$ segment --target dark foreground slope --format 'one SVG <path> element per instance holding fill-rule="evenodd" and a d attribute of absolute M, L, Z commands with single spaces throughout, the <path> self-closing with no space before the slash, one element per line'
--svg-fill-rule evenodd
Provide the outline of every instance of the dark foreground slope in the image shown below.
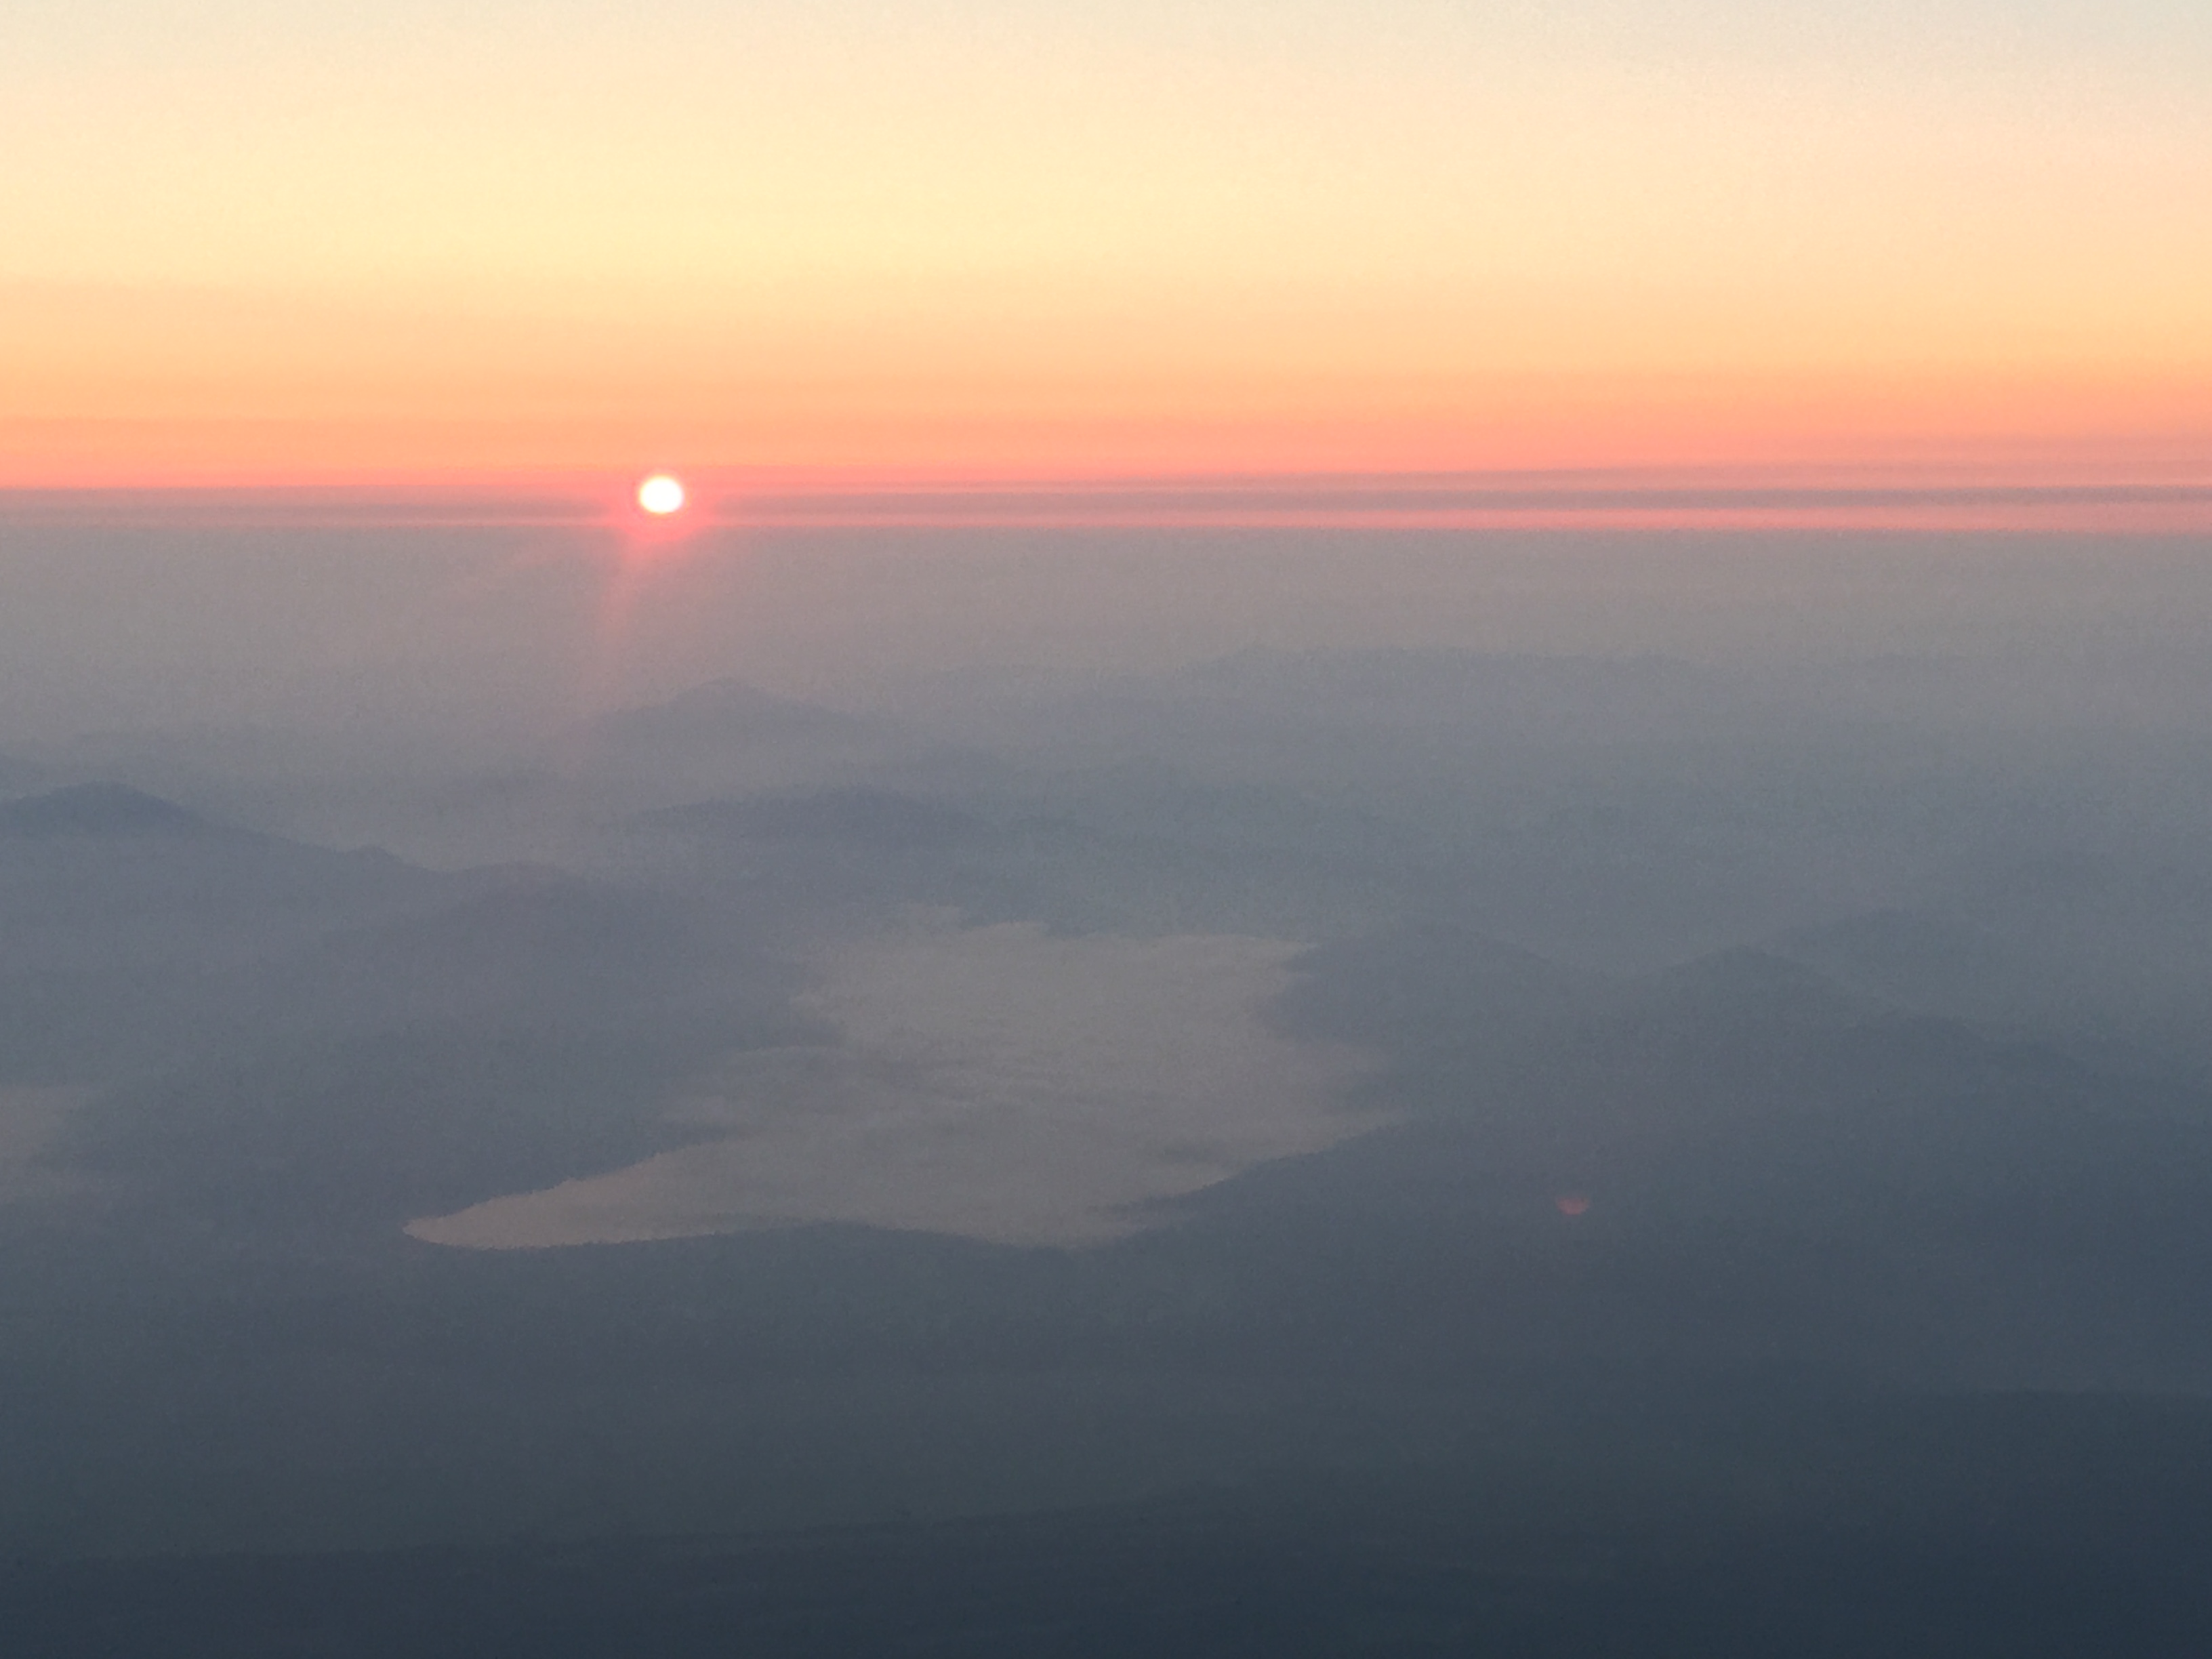
<path fill-rule="evenodd" d="M 2202 1653 L 2212 1641 L 2212 1407 L 2105 1397 L 1993 1396 L 1764 1409 L 1741 1400 L 1598 1433 L 1576 1461 L 1533 1449 L 1404 1477 L 1289 1479 L 1136 1504 L 1049 1515 L 752 1536 L 349 1555 L 21 1564 L 0 1572 L 9 1652 L 31 1659 L 259 1659 L 295 1656 L 568 1659 L 568 1656 L 957 1656 L 1684 1655 L 2008 1656 Z"/>

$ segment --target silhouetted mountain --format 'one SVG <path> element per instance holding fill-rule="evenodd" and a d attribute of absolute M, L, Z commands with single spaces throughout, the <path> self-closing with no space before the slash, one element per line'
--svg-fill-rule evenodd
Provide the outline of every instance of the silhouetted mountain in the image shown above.
<path fill-rule="evenodd" d="M 123 785 L 88 782 L 27 799 L 0 803 L 0 838 L 21 839 L 113 836 L 190 836 L 221 834 L 217 827 L 172 803 Z"/>
<path fill-rule="evenodd" d="M 0 809 L 0 1078 L 90 1082 L 231 1042 L 266 1042 L 303 1029 L 354 1030 L 441 1006 L 455 1018 L 483 1005 L 474 985 L 501 967 L 471 974 L 501 935 L 489 919 L 533 882 L 503 872 L 447 876 L 418 869 L 375 850 L 337 852 L 212 823 L 161 799 L 116 786 L 81 786 Z M 355 941 L 435 927 L 438 914 L 474 905 L 486 913 L 483 920 L 446 925 L 410 956 L 390 950 L 372 967 Z M 544 938 L 514 939 L 502 967 L 514 977 L 544 970 L 559 955 Z M 619 975 L 619 955 L 594 956 L 595 973 Z M 608 942 L 572 935 L 571 955 Z M 562 874 L 550 882 L 560 891 L 585 885 Z"/>
<path fill-rule="evenodd" d="M 0 752 L 0 795 L 21 795 L 36 792 L 50 775 L 45 768 L 36 762 L 20 754 Z"/>

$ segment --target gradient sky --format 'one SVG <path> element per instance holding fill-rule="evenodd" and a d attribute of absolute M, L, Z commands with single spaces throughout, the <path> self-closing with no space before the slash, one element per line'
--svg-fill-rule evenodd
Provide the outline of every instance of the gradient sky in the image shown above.
<path fill-rule="evenodd" d="M 0 81 L 0 484 L 258 483 L 538 468 L 869 468 L 975 474 L 1623 466 L 1899 466 L 1972 477 L 2203 481 L 2212 471 L 2212 9 L 2199 0 L 1127 0 L 1099 7 L 1028 0 L 13 0 Z"/>

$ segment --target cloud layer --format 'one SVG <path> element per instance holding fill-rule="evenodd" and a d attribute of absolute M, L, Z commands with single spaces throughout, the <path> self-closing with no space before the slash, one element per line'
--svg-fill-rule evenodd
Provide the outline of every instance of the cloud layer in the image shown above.
<path fill-rule="evenodd" d="M 672 1117 L 715 1137 L 614 1172 L 485 1202 L 408 1226 L 418 1240 L 470 1249 L 522 1249 L 671 1238 L 821 1221 L 923 1231 L 1024 1245 L 1079 1245 L 1108 1241 L 1143 1225 L 1146 1204 L 1204 1188 L 1261 1161 L 1316 1152 L 1375 1124 L 1339 1103 L 1364 1063 L 1355 1053 L 1296 1041 L 1269 1024 L 1266 1007 L 1291 981 L 1298 945 L 1240 937 L 1054 938 L 1033 923 L 957 930 L 927 928 L 834 951 L 805 1007 L 836 1034 L 832 1044 L 738 1052 L 672 1108 Z"/>

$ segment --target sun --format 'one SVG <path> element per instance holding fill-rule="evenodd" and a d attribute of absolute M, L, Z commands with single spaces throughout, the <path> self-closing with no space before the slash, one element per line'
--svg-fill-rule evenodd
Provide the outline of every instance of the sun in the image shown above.
<path fill-rule="evenodd" d="M 637 486 L 636 497 L 640 507 L 646 513 L 658 516 L 667 516 L 680 511 L 685 504 L 687 497 L 685 488 L 678 479 L 670 474 L 658 473 L 646 478 Z"/>

